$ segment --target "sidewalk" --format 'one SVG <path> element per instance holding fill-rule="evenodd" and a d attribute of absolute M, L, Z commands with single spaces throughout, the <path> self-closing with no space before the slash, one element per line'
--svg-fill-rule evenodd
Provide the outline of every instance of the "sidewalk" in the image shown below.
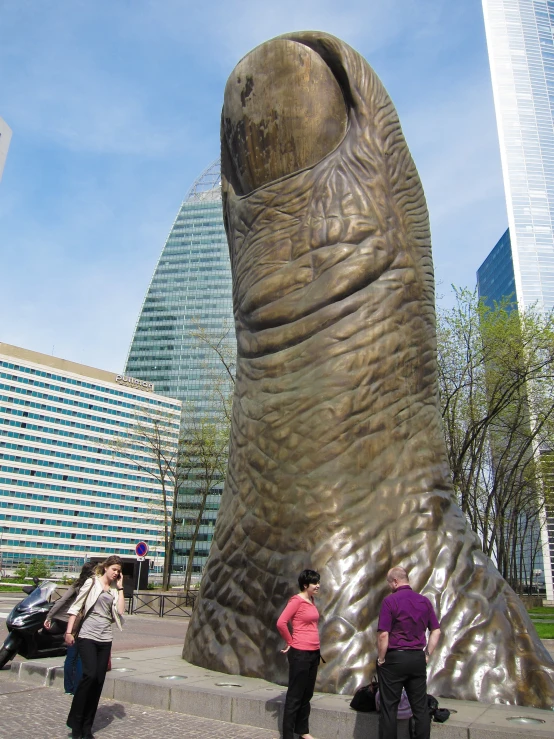
<path fill-rule="evenodd" d="M 102 698 L 95 724 L 95 736 L 100 739 L 278 739 L 278 733 L 250 727 L 243 727 L 212 720 L 164 711 L 114 700 Z M 70 731 L 64 726 L 72 697 L 60 691 L 12 680 L 9 672 L 1 671 L 0 676 L 0 739 L 67 739 Z"/>
<path fill-rule="evenodd" d="M 118 725 L 118 737 L 145 737 L 171 739 L 174 725 L 186 726 L 189 735 L 179 728 L 179 737 L 258 737 L 262 739 L 277 739 L 286 688 L 259 679 L 227 675 L 194 666 L 181 659 L 181 647 L 167 646 L 116 653 L 113 660 L 113 671 L 108 674 L 103 694 L 102 712 L 95 730 L 99 739 L 112 736 L 113 726 Z M 514 739 L 524 735 L 528 737 L 554 737 L 554 712 L 535 709 L 440 699 L 440 705 L 454 711 L 447 723 L 433 725 L 432 739 Z M 311 732 L 318 739 L 377 739 L 377 714 L 358 714 L 349 708 L 350 696 L 316 693 L 312 702 Z M 51 694 L 58 711 L 56 719 L 68 709 L 68 697 L 61 694 L 63 679 L 60 659 L 12 663 L 11 671 L 1 671 L 2 685 L 8 683 L 24 691 L 15 695 L 31 697 L 30 687 Z M 120 722 L 119 717 L 153 715 L 153 709 L 159 712 L 154 724 L 158 733 L 137 733 L 134 727 Z M 21 739 L 39 739 L 42 722 L 40 711 L 33 714 L 37 726 L 26 734 L 21 734 Z M 223 730 L 218 722 L 214 729 L 215 733 L 205 724 L 197 730 L 193 728 L 199 720 L 225 722 Z M 399 739 L 407 738 L 407 722 L 400 722 Z M 0 728 L 0 739 L 5 725 L 3 719 Z M 525 723 L 513 720 L 524 716 Z M 12 738 L 20 735 L 11 733 L 5 736 Z M 148 709 L 144 714 L 136 706 Z"/>

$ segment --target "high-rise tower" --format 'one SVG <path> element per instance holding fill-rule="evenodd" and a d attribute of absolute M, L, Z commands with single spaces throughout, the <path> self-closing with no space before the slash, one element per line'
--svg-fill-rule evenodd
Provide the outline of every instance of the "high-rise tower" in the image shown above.
<path fill-rule="evenodd" d="M 1 180 L 8 151 L 11 139 L 12 133 L 11 129 L 4 120 L 0 117 L 0 180 Z"/>
<path fill-rule="evenodd" d="M 554 100 L 554 2 L 550 0 L 483 0 L 483 5 L 503 173 L 517 302 L 520 310 L 536 303 L 546 309 L 554 307 L 554 130 L 553 120 Z"/>
<path fill-rule="evenodd" d="M 522 311 L 532 306 L 545 310 L 554 309 L 554 37 L 554 0 L 483 0 L 485 25 L 499 138 L 509 228 L 478 270 L 479 294 L 490 302 L 512 295 L 517 308 Z M 545 585 L 548 599 L 554 599 L 553 577 L 554 561 L 554 516 L 544 517 L 541 534 Z M 552 451 L 540 449 L 537 454 Z"/>
<path fill-rule="evenodd" d="M 153 382 L 156 392 L 181 400 L 197 412 L 209 415 L 217 401 L 213 392 L 214 378 L 225 375 L 225 370 L 215 352 L 195 336 L 200 329 L 217 342 L 227 333 L 224 343 L 234 350 L 235 344 L 230 263 L 222 213 L 220 163 L 218 159 L 208 167 L 193 184 L 180 208 L 161 254 L 145 298 L 132 341 L 125 369 L 126 374 Z M 221 482 L 208 498 L 195 550 L 194 572 L 199 573 L 208 554 L 222 489 Z M 177 530 L 177 537 L 172 571 L 183 571 L 188 559 L 191 533 L 184 522 Z M 184 521 L 191 518 L 187 511 L 195 512 L 194 488 L 189 488 L 179 497 L 180 517 Z"/>

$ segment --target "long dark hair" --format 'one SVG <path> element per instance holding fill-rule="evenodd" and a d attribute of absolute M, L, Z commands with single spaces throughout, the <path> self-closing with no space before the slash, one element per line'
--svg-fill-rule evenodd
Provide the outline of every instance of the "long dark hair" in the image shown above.
<path fill-rule="evenodd" d="M 87 561 L 83 566 L 79 575 L 77 579 L 73 583 L 77 590 L 80 589 L 86 580 L 93 576 L 94 572 L 95 566 L 91 561 Z"/>

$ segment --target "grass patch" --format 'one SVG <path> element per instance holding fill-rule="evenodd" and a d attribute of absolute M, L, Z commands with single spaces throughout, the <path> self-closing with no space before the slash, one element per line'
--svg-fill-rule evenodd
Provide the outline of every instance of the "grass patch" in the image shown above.
<path fill-rule="evenodd" d="M 528 613 L 531 615 L 549 615 L 554 617 L 554 607 L 539 607 L 535 608 L 528 609 Z"/>
<path fill-rule="evenodd" d="M 554 639 L 554 624 L 533 623 L 537 631 L 538 635 L 541 639 Z"/>

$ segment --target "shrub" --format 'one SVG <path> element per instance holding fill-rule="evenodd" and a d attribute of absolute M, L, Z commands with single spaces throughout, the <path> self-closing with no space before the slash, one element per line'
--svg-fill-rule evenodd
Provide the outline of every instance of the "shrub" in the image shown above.
<path fill-rule="evenodd" d="M 51 576 L 52 571 L 51 569 L 54 563 L 46 561 L 45 559 L 33 558 L 28 568 L 28 574 L 27 576 L 32 578 L 36 577 L 39 579 L 43 579 L 47 578 Z"/>
<path fill-rule="evenodd" d="M 28 571 L 28 565 L 24 563 L 20 563 L 15 569 L 15 575 L 18 580 L 23 580 L 27 577 Z"/>

